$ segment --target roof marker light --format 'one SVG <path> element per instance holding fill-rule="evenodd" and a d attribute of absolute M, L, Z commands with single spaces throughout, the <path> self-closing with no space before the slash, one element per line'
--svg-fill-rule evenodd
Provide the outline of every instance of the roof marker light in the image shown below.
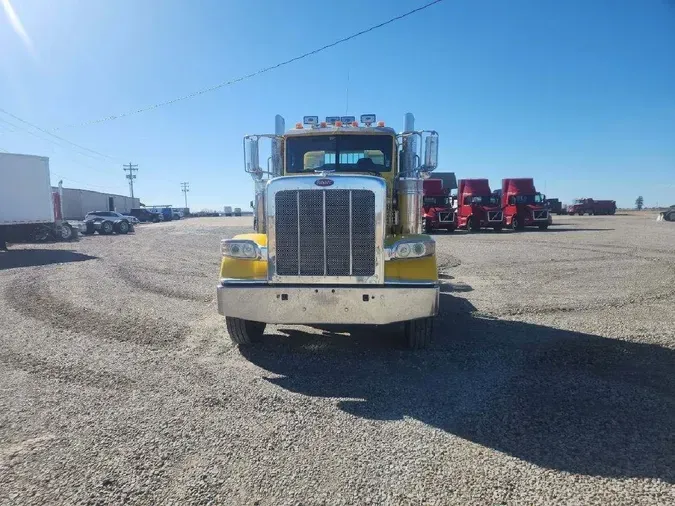
<path fill-rule="evenodd" d="M 295 126 L 296 129 L 303 129 L 303 124 L 301 122 L 297 122 Z"/>
<path fill-rule="evenodd" d="M 358 127 L 359 125 L 360 124 L 356 121 L 353 121 L 351 124 L 352 127 Z"/>
<path fill-rule="evenodd" d="M 320 122 L 320 127 L 322 128 L 326 128 L 327 124 L 325 121 L 321 121 L 323 122 Z"/>
<path fill-rule="evenodd" d="M 337 127 L 342 127 L 343 125 L 342 121 L 339 120 L 335 122 L 334 126 Z"/>
<path fill-rule="evenodd" d="M 383 127 L 385 126 L 385 122 L 383 121 L 379 121 L 377 124 L 378 127 Z"/>
<path fill-rule="evenodd" d="M 360 116 L 361 123 L 367 124 L 365 125 L 367 126 L 371 126 L 376 120 L 376 115 L 374 114 L 365 114 Z"/>

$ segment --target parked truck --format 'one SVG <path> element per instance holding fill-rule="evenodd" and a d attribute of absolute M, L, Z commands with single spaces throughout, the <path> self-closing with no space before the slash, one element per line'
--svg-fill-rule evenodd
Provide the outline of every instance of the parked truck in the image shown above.
<path fill-rule="evenodd" d="M 501 231 L 504 226 L 504 217 L 498 197 L 492 193 L 487 179 L 463 179 L 459 181 L 459 186 L 457 200 L 457 223 L 459 228 L 464 228 L 468 231 L 477 231 L 483 228 L 491 228 L 496 231 Z"/>
<path fill-rule="evenodd" d="M 368 113 L 356 121 L 355 117 L 329 117 L 320 123 L 318 116 L 309 116 L 286 132 L 283 118 L 276 116 L 275 134 L 247 135 L 244 140 L 245 170 L 254 178 L 256 233 L 239 235 L 221 242 L 222 259 L 217 294 L 219 313 L 224 316 L 230 337 L 237 344 L 246 345 L 260 338 L 267 324 L 385 324 L 401 322 L 407 346 L 421 349 L 429 340 L 438 310 L 439 290 L 434 239 L 422 233 L 423 179 L 437 167 L 438 135 L 435 131 L 415 130 L 413 114 L 406 114 L 405 130 L 400 135 Z M 270 167 L 259 162 L 259 139 L 271 139 Z"/>
<path fill-rule="evenodd" d="M 444 187 L 442 179 L 438 178 L 423 180 L 423 226 L 425 233 L 429 234 L 436 230 L 445 230 L 452 233 L 457 227 L 456 213 L 453 207 L 453 198 L 450 194 L 450 189 Z"/>
<path fill-rule="evenodd" d="M 79 229 L 63 219 L 61 200 L 62 188 L 60 183 L 56 192 L 52 191 L 50 180 L 49 159 L 46 157 L 22 154 L 0 153 L 0 176 L 2 180 L 0 187 L 0 227 L 7 242 L 45 241 L 50 239 L 61 240 L 70 240 L 78 236 Z"/>
<path fill-rule="evenodd" d="M 616 211 L 616 202 L 611 200 L 595 200 L 591 198 L 580 198 L 575 200 L 568 208 L 568 214 L 572 215 L 577 214 L 582 217 L 584 214 L 593 215 L 614 215 Z"/>
<path fill-rule="evenodd" d="M 232 208 L 231 206 L 224 206 L 224 215 L 227 216 L 232 216 L 233 213 Z"/>
<path fill-rule="evenodd" d="M 550 214 L 545 205 L 545 196 L 537 192 L 532 178 L 504 178 L 502 182 L 502 189 L 495 193 L 500 197 L 502 210 L 504 215 L 505 225 L 520 231 L 526 227 L 537 227 L 541 230 L 547 229 L 550 223 Z"/>
<path fill-rule="evenodd" d="M 237 217 L 240 217 L 242 214 L 241 208 L 237 207 L 235 207 L 233 211 L 233 215 Z"/>
<path fill-rule="evenodd" d="M 550 214 L 556 213 L 554 214 L 560 215 L 567 214 L 567 209 L 558 198 L 545 198 L 545 204 Z"/>

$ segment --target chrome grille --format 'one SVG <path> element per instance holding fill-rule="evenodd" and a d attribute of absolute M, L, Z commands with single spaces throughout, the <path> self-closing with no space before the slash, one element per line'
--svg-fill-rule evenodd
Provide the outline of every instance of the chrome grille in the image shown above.
<path fill-rule="evenodd" d="M 548 219 L 548 211 L 546 210 L 535 210 L 537 211 L 533 211 L 533 219 L 536 220 L 541 220 Z"/>
<path fill-rule="evenodd" d="M 501 221 L 503 220 L 503 216 L 502 211 L 488 211 L 488 221 Z"/>
<path fill-rule="evenodd" d="M 284 190 L 276 192 L 275 200 L 276 274 L 284 276 L 371 276 L 375 274 L 375 194 L 369 190 L 336 189 L 332 190 Z"/>
<path fill-rule="evenodd" d="M 454 219 L 453 213 L 451 212 L 439 212 L 439 221 L 442 222 L 452 222 Z"/>

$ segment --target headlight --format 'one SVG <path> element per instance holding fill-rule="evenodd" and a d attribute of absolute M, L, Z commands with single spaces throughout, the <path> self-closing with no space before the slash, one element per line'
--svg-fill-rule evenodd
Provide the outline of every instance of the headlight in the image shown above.
<path fill-rule="evenodd" d="M 403 240 L 405 241 L 400 241 L 387 248 L 388 255 L 388 259 L 394 259 L 417 258 L 435 255 L 435 242 L 432 240 Z"/>
<path fill-rule="evenodd" d="M 261 251 L 255 242 L 248 240 L 242 240 L 230 239 L 230 240 L 221 240 L 221 252 L 223 256 L 238 258 L 245 258 L 254 259 L 261 258 Z"/>

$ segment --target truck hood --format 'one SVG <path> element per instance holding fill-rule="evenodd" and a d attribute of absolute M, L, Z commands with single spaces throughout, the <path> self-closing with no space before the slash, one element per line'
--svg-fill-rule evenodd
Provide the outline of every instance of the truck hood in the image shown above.
<path fill-rule="evenodd" d="M 498 206 L 475 205 L 474 205 L 472 205 L 472 208 L 474 212 L 478 211 L 487 212 L 501 211 L 501 208 Z"/>

